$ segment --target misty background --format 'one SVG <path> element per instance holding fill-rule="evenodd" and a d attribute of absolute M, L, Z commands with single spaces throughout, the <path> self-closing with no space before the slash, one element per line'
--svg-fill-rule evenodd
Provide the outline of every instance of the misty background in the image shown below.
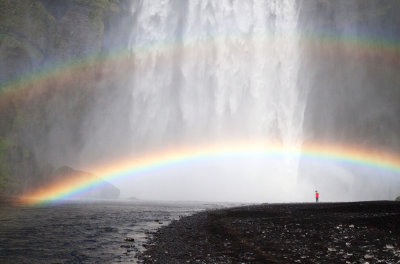
<path fill-rule="evenodd" d="M 7 0 L 0 2 L 0 79 L 3 91 L 0 95 L 0 187 L 3 194 L 17 194 L 46 182 L 62 165 L 85 170 L 131 156 L 177 146 L 260 139 L 270 139 L 301 149 L 302 144 L 313 142 L 381 149 L 394 153 L 400 153 L 400 78 L 399 74 L 400 8 L 398 1 L 277 1 L 186 1 L 182 0 L 156 1 L 97 1 L 71 0 L 65 1 Z M 183 164 L 112 182 L 121 192 L 121 197 L 133 196 L 145 199 L 268 202 L 301 200 L 312 202 L 315 188 L 319 190 L 322 201 L 392 199 L 400 193 L 399 173 L 335 162 L 312 160 L 269 160 L 254 158 L 234 160 L 228 158 Z M 39 76 L 36 80 L 23 80 L 31 74 Z M 15 86 L 17 78 L 23 79 Z"/>

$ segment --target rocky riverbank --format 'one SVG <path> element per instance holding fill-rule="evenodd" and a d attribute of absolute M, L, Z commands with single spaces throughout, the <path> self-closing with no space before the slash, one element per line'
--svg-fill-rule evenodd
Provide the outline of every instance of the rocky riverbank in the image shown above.
<path fill-rule="evenodd" d="M 328 203 L 312 204 L 269 204 L 202 212 L 173 222 L 168 226 L 161 228 L 150 241 L 145 252 L 137 256 L 144 263 L 380 263 L 400 263 L 400 202 L 379 201 L 379 202 Z"/>

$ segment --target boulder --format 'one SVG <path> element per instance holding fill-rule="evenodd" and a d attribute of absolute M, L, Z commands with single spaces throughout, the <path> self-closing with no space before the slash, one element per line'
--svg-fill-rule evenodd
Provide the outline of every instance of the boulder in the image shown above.
<path fill-rule="evenodd" d="M 118 188 L 111 184 L 90 173 L 82 171 L 75 170 L 69 167 L 65 166 L 56 170 L 52 176 L 51 179 L 52 182 L 64 182 L 73 181 L 77 180 L 78 182 L 82 180 L 88 180 L 97 184 L 93 189 L 86 191 L 79 195 L 79 198 L 88 199 L 118 199 L 120 194 L 120 190 Z"/>

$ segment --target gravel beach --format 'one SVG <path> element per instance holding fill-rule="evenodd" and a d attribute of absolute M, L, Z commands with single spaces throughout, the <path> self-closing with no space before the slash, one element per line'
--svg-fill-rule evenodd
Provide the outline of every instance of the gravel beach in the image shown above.
<path fill-rule="evenodd" d="M 373 201 L 369 202 L 335 203 L 301 204 L 266 204 L 202 212 L 173 222 L 157 231 L 146 246 L 147 250 L 137 256 L 143 263 L 400 263 L 400 203 L 387 201 Z"/>

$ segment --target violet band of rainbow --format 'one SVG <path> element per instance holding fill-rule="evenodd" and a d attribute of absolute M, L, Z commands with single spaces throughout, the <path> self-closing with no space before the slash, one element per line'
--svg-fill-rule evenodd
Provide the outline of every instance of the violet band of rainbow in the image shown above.
<path fill-rule="evenodd" d="M 195 161 L 217 160 L 220 158 L 230 158 L 234 159 L 239 158 L 257 157 L 264 158 L 285 158 L 289 157 L 302 158 L 311 158 L 317 161 L 322 161 L 344 162 L 372 168 L 384 171 L 391 171 L 399 175 L 400 181 L 400 156 L 371 149 L 366 149 L 347 146 L 324 145 L 314 144 L 304 145 L 301 150 L 295 147 L 291 148 L 277 143 L 253 142 L 231 142 L 233 143 L 215 144 L 217 143 L 173 148 L 140 155 L 99 166 L 93 170 L 98 178 L 94 179 L 90 179 L 74 180 L 73 182 L 63 181 L 31 191 L 20 197 L 22 203 L 33 205 L 53 203 L 67 199 L 72 198 L 77 195 L 96 188 L 101 185 L 103 181 L 124 180 L 141 175 L 145 175 L 153 170 L 166 168 L 168 166 L 176 166 L 178 169 L 180 165 Z"/>

